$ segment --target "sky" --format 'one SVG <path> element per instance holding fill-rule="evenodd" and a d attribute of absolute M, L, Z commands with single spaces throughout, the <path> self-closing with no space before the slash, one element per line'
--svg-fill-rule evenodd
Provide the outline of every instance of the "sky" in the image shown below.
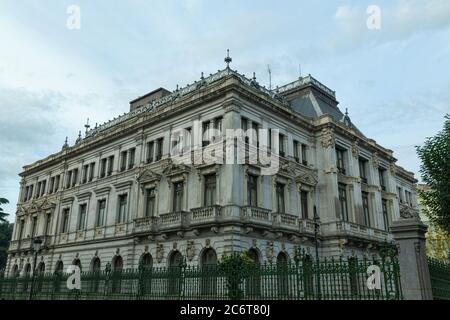
<path fill-rule="evenodd" d="M 0 0 L 0 196 L 11 200 L 4 208 L 13 222 L 19 190 L 19 177 L 22 167 L 60 150 L 67 135 L 72 145 L 89 117 L 91 124 L 101 123 L 129 110 L 129 101 L 159 87 L 171 90 L 200 79 L 201 72 L 209 74 L 225 67 L 223 60 L 228 48 L 233 59 L 232 68 L 249 76 L 255 71 L 260 84 L 269 85 L 267 65 L 271 67 L 273 87 L 293 81 L 301 74 L 310 74 L 336 92 L 342 110 L 348 108 L 352 120 L 365 135 L 394 151 L 398 164 L 415 173 L 420 180 L 419 163 L 415 150 L 427 137 L 435 135 L 442 127 L 445 114 L 450 113 L 450 0 L 299 1 L 231 0 L 140 1 L 136 0 L 97 1 L 63 0 Z M 367 11 L 370 5 L 376 5 L 376 11 Z"/>

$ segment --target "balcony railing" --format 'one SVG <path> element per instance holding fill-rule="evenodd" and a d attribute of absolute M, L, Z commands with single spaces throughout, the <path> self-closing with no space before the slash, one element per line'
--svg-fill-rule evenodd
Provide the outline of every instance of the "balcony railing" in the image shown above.
<path fill-rule="evenodd" d="M 190 223 L 195 224 L 199 223 L 216 222 L 220 218 L 221 214 L 221 210 L 220 206 L 208 206 L 210 207 L 206 207 L 196 208 L 191 210 L 190 221 Z"/>
<path fill-rule="evenodd" d="M 373 228 L 345 221 L 336 221 L 334 222 L 323 223 L 321 227 L 322 232 L 326 235 L 332 235 L 337 234 L 347 236 L 354 236 L 368 240 L 387 241 L 392 241 L 392 235 L 386 231 Z"/>

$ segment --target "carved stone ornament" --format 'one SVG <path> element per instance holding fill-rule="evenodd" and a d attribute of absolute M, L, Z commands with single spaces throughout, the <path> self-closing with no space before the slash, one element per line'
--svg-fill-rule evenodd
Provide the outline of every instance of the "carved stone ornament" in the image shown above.
<path fill-rule="evenodd" d="M 403 219 L 413 219 L 420 220 L 419 214 L 417 210 L 414 209 L 407 206 L 401 206 L 400 209 L 400 217 Z"/>
<path fill-rule="evenodd" d="M 327 127 L 323 129 L 322 128 L 321 137 L 321 144 L 324 149 L 330 148 L 334 147 L 335 143 L 335 137 L 333 129 L 331 127 Z"/>
<path fill-rule="evenodd" d="M 354 158 L 358 158 L 359 156 L 359 147 L 357 141 L 354 141 L 351 148 L 352 154 Z"/>
<path fill-rule="evenodd" d="M 160 263 L 161 263 L 164 257 L 164 245 L 162 243 L 158 243 L 160 244 L 157 244 L 156 251 L 156 258 L 159 264 Z"/>
<path fill-rule="evenodd" d="M 380 162 L 379 157 L 377 152 L 375 152 L 372 156 L 372 163 L 374 168 L 378 168 L 380 166 Z"/>
<path fill-rule="evenodd" d="M 189 261 L 192 261 L 195 255 L 195 246 L 194 241 L 188 241 L 187 244 L 186 254 Z"/>

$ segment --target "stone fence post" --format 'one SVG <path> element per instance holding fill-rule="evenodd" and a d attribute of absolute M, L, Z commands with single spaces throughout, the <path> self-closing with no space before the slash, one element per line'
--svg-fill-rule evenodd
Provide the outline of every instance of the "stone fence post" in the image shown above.
<path fill-rule="evenodd" d="M 393 222 L 390 229 L 398 246 L 399 251 L 398 256 L 402 289 L 404 299 L 409 300 L 433 300 L 430 276 L 427 258 L 425 248 L 425 237 L 428 227 L 420 221 L 419 216 L 410 216 Z"/>

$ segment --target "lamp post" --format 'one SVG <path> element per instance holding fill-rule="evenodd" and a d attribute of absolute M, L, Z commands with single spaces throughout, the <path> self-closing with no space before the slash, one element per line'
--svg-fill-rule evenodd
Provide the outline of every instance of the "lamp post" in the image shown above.
<path fill-rule="evenodd" d="M 31 286 L 30 291 L 29 300 L 32 300 L 33 289 L 34 281 L 36 270 L 37 256 L 40 250 L 42 244 L 42 240 L 39 239 L 39 238 L 35 238 L 37 239 L 34 239 L 32 244 L 33 246 L 34 255 L 33 274 L 32 272 Z"/>
<path fill-rule="evenodd" d="M 319 255 L 319 251 L 318 236 L 320 228 L 320 218 L 317 212 L 317 208 L 318 207 L 314 206 L 314 219 L 313 217 L 314 223 L 314 231 L 315 249 L 316 269 L 316 275 L 317 293 L 318 299 L 321 300 L 321 289 L 320 276 L 320 272 L 319 267 L 320 269 Z"/>

